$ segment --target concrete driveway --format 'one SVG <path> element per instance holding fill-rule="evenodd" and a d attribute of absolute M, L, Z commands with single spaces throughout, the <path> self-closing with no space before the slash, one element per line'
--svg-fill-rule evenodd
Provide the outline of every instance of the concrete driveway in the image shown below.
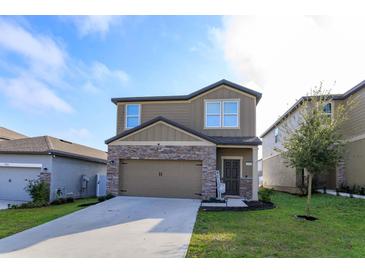
<path fill-rule="evenodd" d="M 199 200 L 187 199 L 153 198 L 137 197 L 117 197 L 112 199 L 84 209 L 71 214 L 0 240 L 0 257 L 184 257 L 188 247 L 200 202 Z"/>

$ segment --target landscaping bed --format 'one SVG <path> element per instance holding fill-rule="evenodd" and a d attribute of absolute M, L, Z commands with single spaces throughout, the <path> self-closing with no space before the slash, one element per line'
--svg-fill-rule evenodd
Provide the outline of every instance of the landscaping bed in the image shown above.
<path fill-rule="evenodd" d="M 305 215 L 306 198 L 284 193 L 274 192 L 272 198 L 275 208 L 268 210 L 262 210 L 243 212 L 218 211 L 218 212 L 199 211 L 196 223 L 187 254 L 187 257 L 287 257 L 323 257 L 354 257 L 361 258 L 365 257 L 365 200 L 318 194 L 313 194 L 311 215 L 319 219 L 313 222 L 298 219 L 296 215 Z"/>
<path fill-rule="evenodd" d="M 245 201 L 244 203 L 248 206 L 246 207 L 232 207 L 226 206 L 218 207 L 220 206 L 210 207 L 202 206 L 201 205 L 200 210 L 205 211 L 247 211 L 258 210 L 271 209 L 275 208 L 275 206 L 272 202 L 254 201 Z"/>

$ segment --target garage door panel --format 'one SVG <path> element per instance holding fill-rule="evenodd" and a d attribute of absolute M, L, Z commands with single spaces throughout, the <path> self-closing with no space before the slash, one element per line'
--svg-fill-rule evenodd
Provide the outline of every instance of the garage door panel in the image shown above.
<path fill-rule="evenodd" d="M 8 200 L 30 201 L 31 198 L 24 188 L 26 187 L 29 182 L 29 180 L 33 180 L 37 179 L 40 173 L 40 169 L 38 168 L 13 167 L 0 167 L 0 199 Z"/>
<path fill-rule="evenodd" d="M 191 161 L 155 160 L 122 160 L 120 167 L 120 185 L 121 195 L 140 196 L 170 197 L 193 198 L 197 198 L 201 197 L 196 193 L 201 193 L 201 161 Z"/>

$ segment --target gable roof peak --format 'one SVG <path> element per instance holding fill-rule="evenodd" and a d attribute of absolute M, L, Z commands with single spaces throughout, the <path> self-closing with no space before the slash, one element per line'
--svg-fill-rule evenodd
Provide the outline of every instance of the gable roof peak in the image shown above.
<path fill-rule="evenodd" d="M 258 92 L 235 83 L 222 78 L 220 81 L 213 83 L 187 95 L 162 96 L 156 96 L 134 97 L 126 97 L 112 98 L 111 100 L 115 105 L 119 102 L 130 102 L 153 101 L 184 101 L 189 100 L 195 97 L 215 88 L 219 86 L 224 85 L 228 86 L 242 92 L 256 97 L 256 104 L 261 100 L 262 94 Z"/>

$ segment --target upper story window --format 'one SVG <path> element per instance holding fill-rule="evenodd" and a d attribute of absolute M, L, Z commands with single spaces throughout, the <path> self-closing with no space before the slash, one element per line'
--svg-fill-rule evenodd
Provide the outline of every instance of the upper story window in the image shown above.
<path fill-rule="evenodd" d="M 323 110 L 326 114 L 330 116 L 331 114 L 332 116 L 332 105 L 331 103 L 327 103 L 323 108 Z"/>
<path fill-rule="evenodd" d="M 205 102 L 205 128 L 239 128 L 239 100 L 210 100 Z"/>
<path fill-rule="evenodd" d="M 275 144 L 276 143 L 278 142 L 279 131 L 280 130 L 276 127 L 274 131 Z"/>
<path fill-rule="evenodd" d="M 136 127 L 136 126 L 140 125 L 141 117 L 140 118 L 141 113 L 140 108 L 141 108 L 139 104 L 127 104 L 125 107 L 125 118 L 126 116 L 125 125 L 126 129 L 128 129 Z"/>

